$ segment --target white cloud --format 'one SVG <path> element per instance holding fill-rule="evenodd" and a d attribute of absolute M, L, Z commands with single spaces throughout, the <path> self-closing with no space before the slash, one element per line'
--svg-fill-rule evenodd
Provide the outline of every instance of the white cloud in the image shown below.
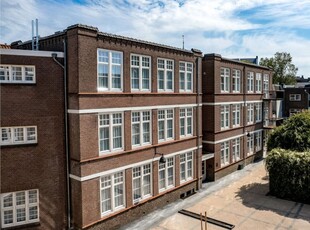
<path fill-rule="evenodd" d="M 151 0 L 88 0 L 83 4 L 76 3 L 71 0 L 47 0 L 43 1 L 37 0 L 1 0 L 0 43 L 10 43 L 16 40 L 31 40 L 31 19 L 39 18 L 39 32 L 42 37 L 64 29 L 73 24 L 80 23 L 98 27 L 102 31 L 180 47 L 182 46 L 182 34 L 185 34 L 185 48 L 199 48 L 205 53 L 218 53 L 232 57 L 249 56 L 271 57 L 276 51 L 286 51 L 292 54 L 294 63 L 300 68 L 299 74 L 310 76 L 310 68 L 305 60 L 310 60 L 309 38 L 299 35 L 297 29 L 310 29 L 310 7 L 309 0 L 292 1 L 288 0 L 207 0 L 177 0 L 163 0 L 159 1 Z M 248 11 L 248 15 L 243 14 Z"/>

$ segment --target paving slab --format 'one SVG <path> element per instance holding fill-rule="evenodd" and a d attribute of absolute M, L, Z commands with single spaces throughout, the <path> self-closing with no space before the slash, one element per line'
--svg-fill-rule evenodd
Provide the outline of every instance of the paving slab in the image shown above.
<path fill-rule="evenodd" d="M 184 200 L 180 200 L 150 214 L 130 224 L 123 227 L 122 229 L 137 230 L 170 230 L 174 229 L 183 230 L 201 230 L 201 221 L 178 213 L 179 210 L 184 209 L 194 212 L 198 214 L 206 212 L 209 217 L 235 225 L 235 229 L 250 229 L 259 230 L 278 229 L 276 230 L 287 229 L 306 230 L 310 229 L 310 205 L 279 199 L 275 197 L 267 195 L 269 188 L 268 176 L 263 161 L 252 164 L 244 168 L 214 182 L 203 184 L 203 188 L 194 195 Z M 208 230 L 224 229 L 224 228 L 208 223 Z"/>

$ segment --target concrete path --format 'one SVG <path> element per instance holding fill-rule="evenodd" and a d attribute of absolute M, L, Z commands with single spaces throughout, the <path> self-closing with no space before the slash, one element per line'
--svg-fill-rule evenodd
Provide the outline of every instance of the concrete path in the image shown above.
<path fill-rule="evenodd" d="M 194 230 L 201 230 L 201 221 L 178 213 L 179 210 L 184 209 L 200 214 L 201 213 L 207 212 L 207 216 L 235 225 L 235 229 L 255 229 L 259 230 L 272 229 L 287 229 L 306 230 L 310 229 L 310 205 L 280 199 L 270 196 L 266 196 L 269 190 L 268 177 L 264 167 L 263 161 L 247 166 L 243 170 L 237 171 L 215 182 L 204 184 L 203 188 L 194 195 L 184 200 L 180 200 L 154 212 L 124 227 L 123 229 L 138 230 Z M 208 223 L 207 230 L 221 229 L 225 229 Z"/>

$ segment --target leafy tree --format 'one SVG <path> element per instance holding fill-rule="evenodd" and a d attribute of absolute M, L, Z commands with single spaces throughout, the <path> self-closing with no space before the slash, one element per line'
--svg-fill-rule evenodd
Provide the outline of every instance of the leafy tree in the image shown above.
<path fill-rule="evenodd" d="M 260 65 L 265 66 L 273 70 L 273 83 L 276 84 L 284 84 L 288 85 L 293 84 L 296 82 L 296 74 L 298 70 L 298 68 L 293 64 L 292 63 L 292 58 L 290 54 L 291 53 L 282 52 L 278 52 L 271 58 L 261 58 L 260 63 Z"/>
<path fill-rule="evenodd" d="M 276 128 L 269 136 L 267 146 L 269 151 L 270 150 L 275 148 L 279 148 L 298 151 L 305 151 L 310 149 L 310 111 L 305 111 L 295 115 L 289 118 L 283 125 Z"/>

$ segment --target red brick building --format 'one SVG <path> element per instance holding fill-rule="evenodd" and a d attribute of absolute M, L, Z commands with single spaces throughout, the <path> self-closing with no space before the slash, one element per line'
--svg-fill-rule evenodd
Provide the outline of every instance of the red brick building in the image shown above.
<path fill-rule="evenodd" d="M 264 133 L 263 120 L 271 117 L 272 113 L 270 100 L 263 101 L 265 97 L 268 97 L 271 87 L 271 72 L 268 68 L 244 62 L 224 58 L 220 55 L 216 54 L 205 54 L 202 63 L 202 75 L 203 107 L 202 111 L 203 153 L 202 172 L 204 180 L 215 180 L 243 167 L 244 166 L 263 156 L 263 143 Z"/>
<path fill-rule="evenodd" d="M 1 117 L 0 162 L 1 175 L 0 182 L 1 228 L 7 228 L 25 226 L 26 229 L 63 229 L 66 224 L 66 198 L 64 124 L 64 86 L 63 69 L 52 59 L 52 52 L 43 51 L 0 49 L 1 60 L 0 69 Z M 63 60 L 63 52 L 56 52 L 59 61 Z"/>
<path fill-rule="evenodd" d="M 62 32 L 40 39 L 40 50 L 65 51 L 65 74 L 67 78 L 68 126 L 68 133 L 70 168 L 70 210 L 68 215 L 74 229 L 114 229 L 123 225 L 173 201 L 191 194 L 201 186 L 201 156 L 202 152 L 201 133 L 201 99 L 200 89 L 202 52 L 196 50 L 186 50 L 100 32 L 96 28 L 80 25 L 73 25 Z M 13 49 L 31 49 L 31 41 L 12 44 Z M 40 224 L 48 217 L 40 213 Z M 59 155 L 64 156 L 66 151 L 59 151 Z M 42 224 L 39 229 L 45 229 Z M 16 191 L 8 188 L 7 191 Z M 58 124 L 63 124 L 63 120 Z"/>

